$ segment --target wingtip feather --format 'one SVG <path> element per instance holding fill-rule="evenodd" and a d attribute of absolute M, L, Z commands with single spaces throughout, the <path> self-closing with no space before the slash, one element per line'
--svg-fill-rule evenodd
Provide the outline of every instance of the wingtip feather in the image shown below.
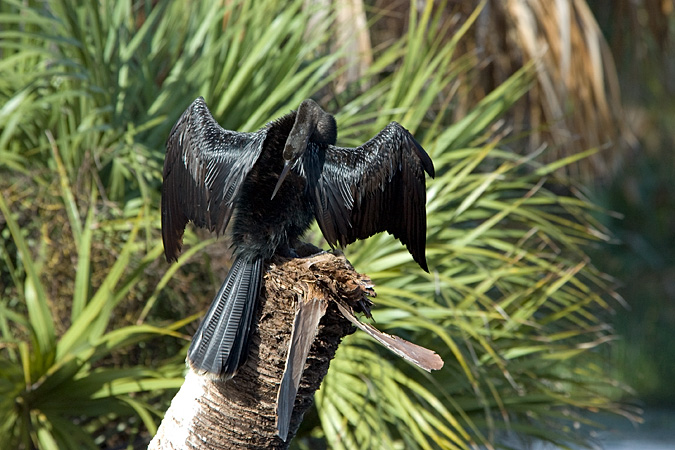
<path fill-rule="evenodd" d="M 428 154 L 417 140 L 411 135 L 410 136 L 416 148 L 418 157 L 419 157 L 423 167 L 425 171 L 432 179 L 435 178 L 435 170 L 433 162 Z"/>

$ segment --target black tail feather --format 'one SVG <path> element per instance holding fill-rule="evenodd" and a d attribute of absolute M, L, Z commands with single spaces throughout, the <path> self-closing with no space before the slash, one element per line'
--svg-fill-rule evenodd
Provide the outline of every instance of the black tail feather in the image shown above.
<path fill-rule="evenodd" d="M 250 331 L 262 277 L 262 258 L 251 260 L 239 256 L 234 262 L 224 282 L 194 336 L 188 352 L 188 363 L 198 374 L 209 373 L 225 379 L 231 378 L 246 360 L 248 353 Z"/>

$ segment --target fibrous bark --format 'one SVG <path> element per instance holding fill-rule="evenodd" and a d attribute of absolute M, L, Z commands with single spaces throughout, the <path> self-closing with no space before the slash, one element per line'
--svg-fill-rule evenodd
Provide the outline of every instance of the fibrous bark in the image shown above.
<path fill-rule="evenodd" d="M 189 371 L 184 384 L 174 399 L 155 437 L 150 444 L 149 449 L 285 449 L 295 434 L 307 409 L 312 405 L 314 392 L 318 389 L 342 338 L 354 331 L 354 326 L 338 311 L 337 302 L 350 304 L 356 310 L 368 310 L 367 294 L 374 295 L 368 278 L 356 272 L 343 256 L 322 253 L 313 257 L 274 261 L 265 276 L 257 313 L 258 328 L 254 330 L 248 360 L 235 377 L 227 381 L 212 379 Z M 308 299 L 327 302 L 327 310 L 320 323 L 318 332 L 309 352 L 292 413 L 288 437 L 285 442 L 277 436 L 276 419 L 277 395 L 288 353 L 289 340 L 298 304 Z"/>

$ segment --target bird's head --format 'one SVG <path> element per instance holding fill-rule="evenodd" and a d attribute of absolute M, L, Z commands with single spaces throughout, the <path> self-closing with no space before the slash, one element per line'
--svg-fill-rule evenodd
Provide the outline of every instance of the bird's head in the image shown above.
<path fill-rule="evenodd" d="M 299 160 L 305 152 L 310 141 L 321 144 L 335 145 L 337 137 L 337 128 L 335 120 L 333 116 L 323 110 L 317 103 L 310 99 L 302 101 L 297 111 L 294 124 L 288 136 L 283 152 L 284 166 L 274 190 L 271 198 L 273 199 L 288 173 L 297 160 Z"/>

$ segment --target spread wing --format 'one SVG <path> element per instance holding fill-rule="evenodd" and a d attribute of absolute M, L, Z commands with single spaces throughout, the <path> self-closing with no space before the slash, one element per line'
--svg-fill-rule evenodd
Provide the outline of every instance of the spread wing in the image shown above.
<path fill-rule="evenodd" d="M 398 123 L 392 122 L 368 142 L 358 148 L 343 148 L 329 145 L 325 147 L 323 164 L 307 165 L 322 168 L 314 177 L 309 174 L 310 189 L 314 190 L 313 208 L 320 228 L 330 246 L 346 245 L 358 239 L 364 239 L 378 232 L 386 231 L 398 238 L 407 248 L 415 260 L 423 269 L 428 271 L 425 255 L 426 229 L 425 192 L 425 172 L 434 177 L 433 164 L 429 156 L 409 132 Z M 309 154 L 320 159 L 321 152 L 314 148 Z"/>
<path fill-rule="evenodd" d="M 162 235 L 167 261 L 176 260 L 182 244 L 182 238 L 186 224 L 191 220 L 195 225 L 223 234 L 232 214 L 233 202 L 244 179 L 260 155 L 267 133 L 266 129 L 253 133 L 242 133 L 225 130 L 215 121 L 202 97 L 198 97 L 186 110 L 174 126 L 167 141 L 167 147 L 163 173 L 162 206 Z"/>

